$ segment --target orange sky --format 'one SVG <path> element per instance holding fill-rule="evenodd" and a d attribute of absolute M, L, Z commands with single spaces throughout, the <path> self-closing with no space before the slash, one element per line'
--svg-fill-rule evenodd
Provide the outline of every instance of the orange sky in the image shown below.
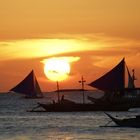
<path fill-rule="evenodd" d="M 140 59 L 140 1 L 138 0 L 72 0 L 68 1 L 64 0 L 26 0 L 22 1 L 18 0 L 0 0 L 0 53 L 1 51 L 0 60 L 0 91 L 7 91 L 14 86 L 28 74 L 32 68 L 34 69 L 40 84 L 43 91 L 48 91 L 56 89 L 56 84 L 47 79 L 43 71 L 43 65 L 42 60 L 51 57 L 64 56 L 66 57 L 81 58 L 76 61 L 71 62 L 71 73 L 68 79 L 60 83 L 60 87 L 65 88 L 81 88 L 77 81 L 80 79 L 81 75 L 84 75 L 88 83 L 100 76 L 114 66 L 124 57 L 126 58 L 127 64 L 130 69 L 135 68 L 137 80 L 135 85 L 140 86 L 140 64 L 138 60 Z"/>

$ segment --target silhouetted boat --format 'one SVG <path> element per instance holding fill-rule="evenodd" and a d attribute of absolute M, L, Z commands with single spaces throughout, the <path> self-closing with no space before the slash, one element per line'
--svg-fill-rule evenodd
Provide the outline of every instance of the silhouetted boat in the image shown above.
<path fill-rule="evenodd" d="M 25 79 L 23 80 L 17 85 L 13 88 L 9 90 L 11 91 L 22 94 L 24 94 L 26 98 L 33 98 L 31 99 L 38 98 L 42 98 L 43 96 L 43 94 L 42 93 L 39 85 L 33 70 L 25 77 Z"/>
<path fill-rule="evenodd" d="M 133 71 L 133 75 L 131 76 L 128 68 L 126 64 L 124 58 L 119 64 L 110 71 L 98 79 L 90 83 L 89 85 L 98 89 L 104 91 L 104 96 L 98 99 L 94 98 L 95 97 L 88 96 L 88 99 L 95 104 L 107 104 L 114 105 L 114 104 L 122 106 L 125 104 L 126 105 L 130 105 L 130 107 L 140 107 L 140 88 L 135 88 L 134 81 L 136 80 L 134 74 L 134 69 Z M 129 87 L 125 88 L 125 79 L 126 81 L 125 74 L 125 69 L 127 70 L 128 76 L 128 86 Z"/>
<path fill-rule="evenodd" d="M 38 106 L 31 110 L 31 111 L 35 112 L 37 110 L 33 110 L 35 109 L 39 107 L 40 107 L 44 108 L 46 112 L 68 112 L 83 111 L 127 111 L 129 108 L 129 106 L 125 105 L 124 106 L 120 105 L 122 106 L 118 105 L 114 105 L 110 106 L 109 104 L 103 105 L 100 104 L 100 105 L 91 104 L 87 103 L 77 103 L 67 99 L 66 98 L 65 100 L 63 95 L 60 101 L 55 103 L 55 102 L 54 100 L 52 104 L 38 103 Z"/>
<path fill-rule="evenodd" d="M 114 123 L 121 127 L 135 127 L 140 128 L 140 116 L 138 115 L 132 118 L 119 119 L 114 117 L 107 113 L 104 113 L 114 122 L 116 122 Z"/>
<path fill-rule="evenodd" d="M 74 103 L 67 103 L 69 104 L 65 103 L 67 104 L 56 103 L 52 104 L 38 103 L 39 106 L 45 109 L 46 112 L 72 112 L 87 111 L 128 111 L 129 107 L 129 106 L 125 105 L 123 106 L 115 105 L 109 106 L 111 105 L 98 105 L 90 104 Z M 30 110 L 34 112 L 37 110 Z"/>

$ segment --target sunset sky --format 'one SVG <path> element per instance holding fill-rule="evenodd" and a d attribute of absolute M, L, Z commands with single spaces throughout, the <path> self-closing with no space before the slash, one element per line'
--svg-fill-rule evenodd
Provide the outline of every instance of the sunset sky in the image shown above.
<path fill-rule="evenodd" d="M 9 90 L 18 83 L 33 69 L 34 69 L 39 83 L 41 87 L 42 91 L 51 91 L 56 89 L 56 82 L 48 80 L 44 73 L 44 60 L 53 57 L 65 57 L 69 62 L 71 66 L 71 71 L 69 77 L 65 80 L 60 82 L 60 88 L 81 88 L 78 82 L 83 74 L 87 84 L 99 77 L 111 69 L 120 62 L 123 57 L 125 57 L 126 62 L 131 71 L 134 67 L 137 80 L 136 81 L 136 86 L 140 87 L 140 13 L 140 0 L 0 0 L 0 77 L 0 92 Z M 86 88 L 90 88 L 88 85 Z"/>

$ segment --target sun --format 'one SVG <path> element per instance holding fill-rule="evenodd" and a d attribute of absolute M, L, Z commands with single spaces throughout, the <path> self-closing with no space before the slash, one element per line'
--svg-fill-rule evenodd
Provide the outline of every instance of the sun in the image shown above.
<path fill-rule="evenodd" d="M 44 61 L 45 66 L 44 64 L 44 72 L 48 79 L 52 80 L 53 81 L 61 81 L 67 79 L 70 73 L 70 66 L 69 62 L 62 58 L 51 58 Z"/>

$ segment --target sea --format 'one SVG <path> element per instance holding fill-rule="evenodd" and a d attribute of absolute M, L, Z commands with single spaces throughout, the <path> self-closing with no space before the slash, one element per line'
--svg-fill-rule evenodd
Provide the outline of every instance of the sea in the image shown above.
<path fill-rule="evenodd" d="M 37 102 L 43 102 L 50 103 L 53 99 L 57 97 L 56 93 L 52 92 L 48 92 L 50 93 L 45 93 L 45 98 L 41 99 L 25 99 L 23 95 L 12 93 L 1 93 L 0 96 L 0 140 L 140 140 L 140 128 L 118 127 L 106 116 L 104 112 L 100 111 L 88 112 L 29 112 L 28 110 L 32 109 L 37 106 Z M 114 116 L 118 116 L 119 118 L 128 117 L 132 117 L 136 115 L 140 114 L 140 109 L 139 108 L 135 109 L 131 109 L 125 112 L 107 112 Z M 74 92 L 64 92 L 65 98 L 71 99 L 77 101 L 82 102 L 82 93 Z M 91 92 L 86 91 L 85 95 L 90 95 L 99 96 Z M 42 108 L 37 108 L 40 109 Z"/>

